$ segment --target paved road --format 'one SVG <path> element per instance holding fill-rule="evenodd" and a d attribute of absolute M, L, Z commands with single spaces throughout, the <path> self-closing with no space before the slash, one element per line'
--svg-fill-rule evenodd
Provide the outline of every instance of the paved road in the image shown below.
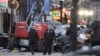
<path fill-rule="evenodd" d="M 22 53 L 6 53 L 0 54 L 0 56 L 62 56 L 62 54 L 60 53 L 53 53 L 50 55 L 46 54 L 48 55 L 43 55 L 43 53 L 36 53 L 33 55 L 29 52 L 26 52 Z"/>
<path fill-rule="evenodd" d="M 37 52 L 33 55 L 30 52 L 21 52 L 21 53 L 0 53 L 0 56 L 89 56 L 89 55 L 76 55 L 71 52 L 70 53 L 63 53 L 63 54 L 62 53 L 53 53 L 50 55 L 47 54 L 47 55 L 43 55 L 43 53 L 37 53 Z M 92 56 L 95 56 L 95 55 L 92 55 Z M 91 55 L 90 56 L 91 56 Z"/>

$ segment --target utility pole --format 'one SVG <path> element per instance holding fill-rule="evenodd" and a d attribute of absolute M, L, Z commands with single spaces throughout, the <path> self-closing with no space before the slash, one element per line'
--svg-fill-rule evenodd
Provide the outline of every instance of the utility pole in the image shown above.
<path fill-rule="evenodd" d="M 76 39 L 77 35 L 77 13 L 78 5 L 77 7 L 78 0 L 72 0 L 72 5 L 73 7 L 71 11 L 71 18 L 70 31 L 71 43 L 70 47 L 70 51 L 75 51 L 77 48 L 77 37 Z"/>
<path fill-rule="evenodd" d="M 59 1 L 60 7 L 60 20 L 62 24 L 62 13 L 63 5 L 63 1 Z"/>
<path fill-rule="evenodd" d="M 13 29 L 12 31 L 13 28 L 12 27 L 14 23 L 13 20 L 14 20 L 13 16 L 14 18 L 14 10 L 16 10 L 19 6 L 19 2 L 18 4 L 17 0 L 9 0 L 8 3 L 9 8 L 10 6 L 11 11 L 10 24 L 10 32 L 9 36 L 10 34 L 9 38 L 10 37 L 8 41 L 8 47 L 6 48 L 13 50 L 14 46 L 13 44 L 14 44 L 13 40 L 14 42 L 14 38 L 12 34 L 13 34 Z"/>

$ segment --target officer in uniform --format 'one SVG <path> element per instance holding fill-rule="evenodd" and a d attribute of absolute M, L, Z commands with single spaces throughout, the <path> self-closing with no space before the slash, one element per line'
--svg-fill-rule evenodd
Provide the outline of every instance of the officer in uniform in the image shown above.
<path fill-rule="evenodd" d="M 33 56 L 34 54 L 34 50 L 35 50 L 38 43 L 38 37 L 39 39 L 37 31 L 33 28 L 35 27 L 32 27 L 29 32 L 29 48 L 32 53 Z"/>
<path fill-rule="evenodd" d="M 53 38 L 55 35 L 54 30 L 49 24 L 48 28 L 44 34 L 44 50 L 43 55 L 46 55 L 47 51 L 50 56 L 52 51 Z"/>

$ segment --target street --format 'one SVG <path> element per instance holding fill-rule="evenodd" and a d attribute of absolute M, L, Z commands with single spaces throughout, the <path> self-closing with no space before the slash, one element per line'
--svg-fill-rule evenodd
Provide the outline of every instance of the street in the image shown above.
<path fill-rule="evenodd" d="M 62 56 L 62 54 L 60 53 L 53 53 L 50 55 L 46 54 L 48 55 L 44 55 L 41 53 L 37 53 L 37 52 L 33 55 L 29 52 L 22 52 L 20 53 L 4 53 L 0 54 L 0 56 Z"/>
<path fill-rule="evenodd" d="M 0 0 L 0 56 L 100 56 L 100 0 Z M 45 55 L 42 55 L 46 53 L 44 52 L 49 52 Z M 32 55 L 33 54 L 35 55 Z M 49 55 L 50 54 L 52 55 Z"/>
<path fill-rule="evenodd" d="M 29 52 L 23 52 L 19 53 L 6 53 L 0 54 L 0 56 L 80 56 L 79 55 L 75 55 L 75 54 L 71 52 L 69 53 L 62 53 L 64 54 L 60 53 L 52 53 L 51 55 L 45 54 L 47 55 L 43 55 L 43 54 L 38 52 L 37 54 L 37 52 L 33 55 Z M 86 55 L 85 56 L 89 56 L 91 55 L 87 55 Z M 94 55 L 92 55 L 92 56 L 96 56 Z M 82 55 L 81 56 L 83 56 L 84 56 L 84 55 Z"/>

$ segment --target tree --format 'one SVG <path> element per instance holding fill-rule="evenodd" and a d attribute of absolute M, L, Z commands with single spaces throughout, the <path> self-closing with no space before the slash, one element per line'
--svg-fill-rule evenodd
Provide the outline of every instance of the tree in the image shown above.
<path fill-rule="evenodd" d="M 70 51 L 73 51 L 77 49 L 77 38 L 76 40 L 77 34 L 77 25 L 76 27 L 77 21 L 77 13 L 78 5 L 77 7 L 78 0 L 73 0 L 72 3 L 73 9 L 72 7 L 71 14 L 71 21 L 70 30 L 71 30 L 70 34 L 71 40 Z M 74 29 L 73 30 L 73 28 L 74 28 Z"/>

